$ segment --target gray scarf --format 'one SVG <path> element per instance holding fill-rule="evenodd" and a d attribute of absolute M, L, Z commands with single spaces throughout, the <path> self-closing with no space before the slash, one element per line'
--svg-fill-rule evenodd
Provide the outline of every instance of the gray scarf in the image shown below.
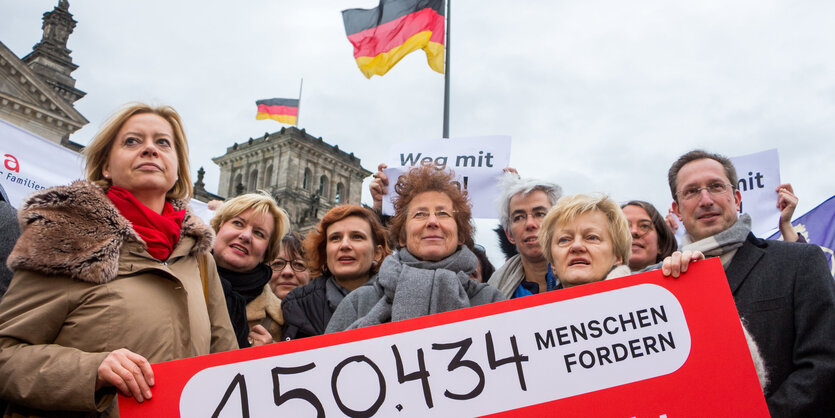
<path fill-rule="evenodd" d="M 731 227 L 712 236 L 693 242 L 692 237 L 689 233 L 685 233 L 682 243 L 681 250 L 700 251 L 707 257 L 719 256 L 722 261 L 723 265 L 727 264 L 737 248 L 741 247 L 744 243 L 751 229 L 751 217 L 747 214 L 743 214 L 739 218 Z"/>
<path fill-rule="evenodd" d="M 521 261 L 521 255 L 517 254 L 507 260 L 504 265 L 494 272 L 488 282 L 492 286 L 496 288 L 508 299 L 513 295 L 519 285 L 525 277 L 524 265 Z"/>
<path fill-rule="evenodd" d="M 385 258 L 378 274 L 377 289 L 382 290 L 383 296 L 367 314 L 350 325 L 350 329 L 407 319 L 469 307 L 471 297 L 488 284 L 471 281 L 468 276 L 476 269 L 478 261 L 475 255 L 463 245 L 458 251 L 438 262 L 418 260 L 404 248 Z"/>

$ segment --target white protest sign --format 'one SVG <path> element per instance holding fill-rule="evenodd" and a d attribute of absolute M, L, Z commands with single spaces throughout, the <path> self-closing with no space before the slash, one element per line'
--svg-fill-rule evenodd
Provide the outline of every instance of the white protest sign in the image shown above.
<path fill-rule="evenodd" d="M 189 204 L 194 214 L 198 217 L 207 225 L 209 225 L 212 218 L 214 217 L 215 213 L 213 210 L 209 209 L 208 204 L 195 199 L 191 199 Z"/>
<path fill-rule="evenodd" d="M 752 219 L 752 232 L 756 235 L 761 235 L 777 228 L 779 223 L 780 213 L 776 206 L 777 200 L 776 190 L 780 183 L 779 157 L 776 148 L 764 151 L 731 158 L 739 178 L 735 185 L 741 193 L 742 197 L 741 213 L 749 213 Z"/>
<path fill-rule="evenodd" d="M 13 207 L 18 208 L 29 194 L 50 187 L 67 184 L 76 179 L 84 178 L 83 159 L 81 155 L 55 143 L 49 141 L 0 119 L 0 156 L 2 160 L 0 167 L 0 183 Z"/>
<path fill-rule="evenodd" d="M 475 137 L 411 141 L 396 144 L 391 148 L 386 162 L 389 168 L 383 171 L 389 178 L 388 192 L 383 198 L 383 214 L 392 215 L 394 211 L 391 199 L 395 194 L 394 187 L 398 177 L 414 167 L 424 164 L 429 164 L 439 169 L 451 169 L 455 172 L 457 180 L 462 187 L 467 190 L 472 204 L 472 218 L 497 218 L 495 199 L 499 190 L 497 184 L 503 168 L 508 167 L 510 156 L 511 138 L 507 136 Z"/>

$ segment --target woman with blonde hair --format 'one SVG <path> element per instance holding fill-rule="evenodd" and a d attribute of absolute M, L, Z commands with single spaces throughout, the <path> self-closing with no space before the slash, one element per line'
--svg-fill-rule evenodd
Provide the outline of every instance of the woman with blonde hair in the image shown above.
<path fill-rule="evenodd" d="M 274 294 L 269 284 L 273 271 L 267 263 L 276 258 L 280 251 L 280 240 L 289 230 L 289 217 L 270 195 L 263 192 L 240 195 L 223 203 L 212 218 L 211 225 L 217 235 L 212 249 L 223 288 L 229 313 L 239 346 L 243 348 L 280 341 L 283 322 L 280 299 Z"/>
<path fill-rule="evenodd" d="M 558 200 L 545 217 L 542 223 L 538 238 L 544 254 L 559 282 L 558 288 L 565 288 L 612 278 L 630 275 L 631 271 L 625 264 L 630 257 L 632 238 L 627 220 L 617 203 L 602 194 L 593 195 L 579 195 L 565 196 Z"/>
<path fill-rule="evenodd" d="M 234 349 L 236 345 L 213 260 L 209 255 L 213 234 L 186 206 L 192 192 L 188 161 L 188 146 L 179 114 L 169 106 L 154 107 L 135 102 L 114 113 L 85 150 L 87 179 L 38 192 L 29 197 L 20 210 L 22 234 L 7 261 L 16 275 L 0 305 L 0 397 L 9 402 L 5 415 L 114 416 L 119 412 L 115 400 L 116 390 L 141 402 L 151 398 L 155 379 L 150 364 Z"/>

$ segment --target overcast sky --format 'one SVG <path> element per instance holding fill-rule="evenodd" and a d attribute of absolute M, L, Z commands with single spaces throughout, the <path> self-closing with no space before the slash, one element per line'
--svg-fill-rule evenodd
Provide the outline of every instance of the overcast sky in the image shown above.
<path fill-rule="evenodd" d="M 663 0 L 628 2 L 611 0 L 539 1 L 454 0 L 452 4 L 451 137 L 506 134 L 513 138 L 511 162 L 523 175 L 557 181 L 568 194 L 597 191 L 610 194 L 615 200 L 646 199 L 665 213 L 671 202 L 665 172 L 678 155 L 696 147 L 733 156 L 774 148 L 779 149 L 782 180 L 791 182 L 800 198 L 798 216 L 833 195 L 835 140 L 835 1 L 675 1 Z M 441 137 L 443 110 L 443 76 L 430 70 L 422 50 L 407 56 L 385 76 L 366 79 L 357 69 L 339 12 L 348 8 L 377 6 L 377 0 L 324 0 L 172 1 L 72 0 L 69 8 L 78 24 L 69 39 L 78 88 L 88 93 L 75 106 L 91 123 L 70 137 L 74 141 L 86 145 L 109 114 L 125 102 L 136 100 L 173 105 L 182 114 L 191 146 L 192 172 L 204 165 L 208 190 L 217 191 L 219 169 L 210 160 L 225 153 L 226 146 L 281 129 L 279 122 L 255 120 L 257 98 L 298 97 L 300 79 L 304 78 L 299 126 L 309 133 L 360 157 L 364 167 L 374 172 L 393 142 Z M 21 58 L 41 39 L 41 15 L 58 4 L 57 0 L 0 0 L 0 40 Z M 491 222 L 479 222 L 479 241 L 492 241 Z M 371 202 L 366 189 L 363 201 Z"/>

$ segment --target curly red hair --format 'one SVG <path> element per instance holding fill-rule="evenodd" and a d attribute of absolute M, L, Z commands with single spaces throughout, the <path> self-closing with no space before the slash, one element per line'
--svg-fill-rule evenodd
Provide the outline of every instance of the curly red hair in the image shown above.
<path fill-rule="evenodd" d="M 403 248 L 406 237 L 405 227 L 410 203 L 418 194 L 426 192 L 440 192 L 445 194 L 452 200 L 454 212 L 453 216 L 457 225 L 458 241 L 469 246 L 473 244 L 474 227 L 472 223 L 471 207 L 466 190 L 462 191 L 459 184 L 455 179 L 455 174 L 450 170 L 439 170 L 431 166 L 427 165 L 412 169 L 407 173 L 399 177 L 394 187 L 397 196 L 392 198 L 395 213 L 390 222 L 390 232 L 398 249 Z"/>

